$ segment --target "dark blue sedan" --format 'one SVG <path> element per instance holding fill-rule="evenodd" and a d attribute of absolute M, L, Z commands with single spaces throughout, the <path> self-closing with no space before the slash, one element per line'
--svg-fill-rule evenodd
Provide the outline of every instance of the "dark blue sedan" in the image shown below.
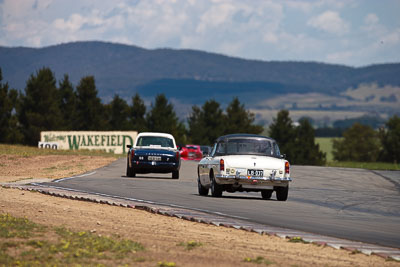
<path fill-rule="evenodd" d="M 172 179 L 179 179 L 180 159 L 179 151 L 176 146 L 175 140 L 172 135 L 164 133 L 153 133 L 145 132 L 139 134 L 136 139 L 134 147 L 128 145 L 129 150 L 127 156 L 127 163 L 126 176 L 131 177 L 135 177 L 137 173 L 172 173 Z"/>

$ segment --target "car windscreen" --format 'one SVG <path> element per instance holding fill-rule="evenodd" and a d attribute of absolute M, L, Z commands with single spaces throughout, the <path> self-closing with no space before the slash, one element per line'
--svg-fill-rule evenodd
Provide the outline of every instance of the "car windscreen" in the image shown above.
<path fill-rule="evenodd" d="M 169 138 L 165 137 L 153 136 L 142 136 L 138 138 L 138 140 L 135 146 L 140 146 L 159 147 L 174 148 L 173 140 Z"/>
<path fill-rule="evenodd" d="M 197 150 L 198 148 L 195 146 L 186 146 L 187 149 Z"/>
<path fill-rule="evenodd" d="M 238 139 L 228 139 L 227 141 L 221 142 L 217 144 L 216 151 L 215 155 L 236 155 L 234 154 L 240 155 L 244 154 L 255 155 L 263 155 L 277 157 L 279 156 L 279 149 L 277 149 L 277 145 L 269 140 L 263 139 L 252 139 L 246 138 L 242 139 Z"/>
<path fill-rule="evenodd" d="M 200 148 L 202 152 L 207 154 L 210 153 L 211 147 L 207 146 L 201 146 Z"/>

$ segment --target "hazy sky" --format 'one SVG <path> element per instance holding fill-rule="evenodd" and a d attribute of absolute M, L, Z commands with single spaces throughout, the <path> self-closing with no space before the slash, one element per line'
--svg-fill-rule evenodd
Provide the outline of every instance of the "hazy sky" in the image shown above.
<path fill-rule="evenodd" d="M 97 40 L 130 44 L 150 49 L 167 47 L 179 49 L 184 48 L 209 51 L 242 58 L 265 60 L 280 60 L 313 61 L 343 64 L 353 66 L 363 66 L 377 63 L 400 62 L 400 0 L 285 0 L 279 1 L 263 0 L 93 0 L 0 0 L 0 46 L 17 46 L 40 47 L 74 41 L 89 40 Z"/>

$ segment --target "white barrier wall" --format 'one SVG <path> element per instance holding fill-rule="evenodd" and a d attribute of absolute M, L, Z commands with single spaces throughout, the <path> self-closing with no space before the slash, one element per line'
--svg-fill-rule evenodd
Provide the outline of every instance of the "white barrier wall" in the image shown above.
<path fill-rule="evenodd" d="M 45 143 L 49 142 L 58 144 L 58 149 L 71 150 L 85 149 L 94 150 L 104 150 L 108 152 L 113 152 L 117 154 L 123 154 L 128 152 L 126 145 L 133 145 L 134 142 L 138 133 L 135 131 L 41 131 L 41 142 Z"/>

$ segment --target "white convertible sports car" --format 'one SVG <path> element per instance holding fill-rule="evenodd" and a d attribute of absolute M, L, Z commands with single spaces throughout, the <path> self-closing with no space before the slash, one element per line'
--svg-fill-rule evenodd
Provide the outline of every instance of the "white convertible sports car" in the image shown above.
<path fill-rule="evenodd" d="M 233 134 L 219 137 L 216 141 L 210 155 L 202 159 L 198 165 L 198 193 L 203 196 L 207 195 L 210 188 L 212 197 L 221 197 L 223 191 L 232 192 L 261 192 L 262 199 L 270 199 L 274 190 L 278 201 L 286 201 L 288 196 L 290 177 L 290 164 L 280 153 L 279 147 L 273 139 L 259 135 L 243 134 Z"/>

